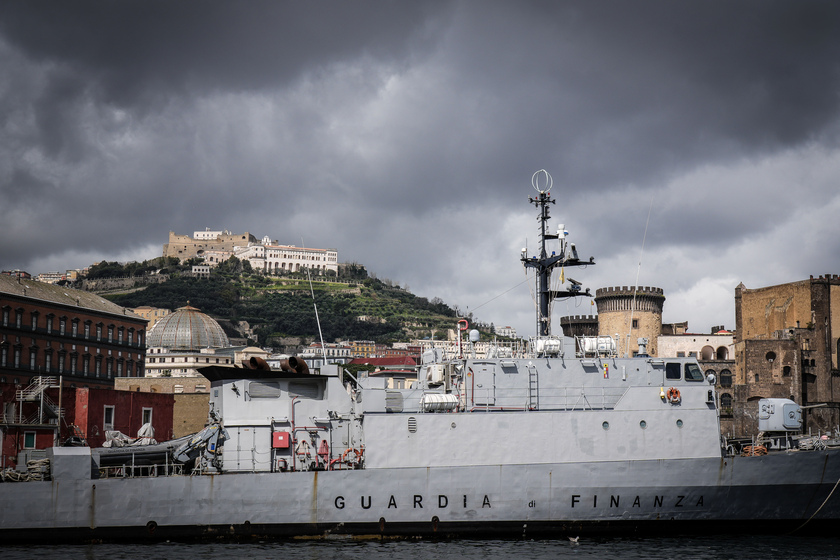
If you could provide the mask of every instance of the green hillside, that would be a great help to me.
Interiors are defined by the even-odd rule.
[[[310,292],[310,282],[303,274],[275,277],[251,272],[235,262],[215,270],[209,279],[193,278],[170,266],[171,279],[164,283],[153,285],[128,293],[106,295],[109,299],[122,306],[135,307],[145,305],[173,310],[189,304],[218,319],[232,322],[247,321],[258,337],[261,344],[271,345],[272,339],[290,337],[317,338],[318,330],[312,294],[316,305],[325,341],[346,340],[370,340],[387,343],[425,337],[455,327],[457,312],[437,298],[431,300],[413,295],[409,291],[374,278],[362,278],[358,268],[353,271],[354,278],[313,278]]]

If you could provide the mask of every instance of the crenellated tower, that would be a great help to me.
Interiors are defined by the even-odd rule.
[[[623,287],[600,288],[596,290],[595,302],[598,310],[598,334],[602,336],[612,336],[619,335],[618,351],[620,355],[634,356],[638,351],[638,338],[648,338],[647,354],[657,356],[657,338],[661,333],[663,308],[665,297],[662,289],[654,287]]]

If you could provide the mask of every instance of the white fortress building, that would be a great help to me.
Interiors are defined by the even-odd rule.
[[[264,237],[262,244],[250,243],[244,247],[234,247],[233,255],[240,259],[249,261],[253,269],[262,271],[269,274],[276,274],[286,272],[298,272],[307,268],[318,274],[322,275],[329,271],[337,273],[338,269],[338,263],[337,250],[331,249],[304,248],[291,245],[281,245]]]
[[[324,275],[329,271],[338,274],[338,258],[336,249],[303,248],[292,245],[281,245],[267,236],[259,240],[250,233],[234,234],[227,230],[212,230],[208,228],[203,231],[195,231],[191,237],[170,232],[168,243],[164,245],[163,256],[176,256],[183,262],[194,257],[202,258],[206,264],[214,267],[234,256],[241,260],[247,260],[253,269],[269,274],[296,272],[307,269],[318,275]]]

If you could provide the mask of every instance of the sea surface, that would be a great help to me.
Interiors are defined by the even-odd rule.
[[[586,558],[630,560],[643,559],[693,560],[698,559],[769,560],[775,559],[798,560],[840,559],[840,526],[836,537],[765,536],[677,538],[664,536],[660,538],[613,538],[581,539],[576,544],[567,540],[462,540],[440,541],[360,541],[350,540],[281,541],[241,544],[194,544],[172,543],[151,544],[43,545],[12,546],[0,548],[0,557],[4,560],[47,558],[98,560],[142,559],[224,560],[263,559],[302,560],[411,560],[443,559],[474,560],[524,558],[531,560],[582,559]]]

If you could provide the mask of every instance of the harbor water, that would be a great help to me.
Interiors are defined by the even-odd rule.
[[[427,560],[457,558],[461,560],[487,560],[515,558],[527,558],[531,560],[581,559],[586,558],[631,560],[638,559],[724,559],[743,560],[802,559],[815,560],[840,558],[840,531],[836,537],[759,536],[717,536],[682,538],[669,537],[636,539],[628,538],[579,539],[576,544],[567,538],[535,541],[519,540],[384,541],[359,541],[347,539],[307,541],[273,541],[239,544],[204,543],[200,544],[168,543],[150,544],[32,545],[3,547],[2,560],[58,557],[64,560],[118,560],[122,559],[213,560],[266,560],[271,559],[294,560]]]

